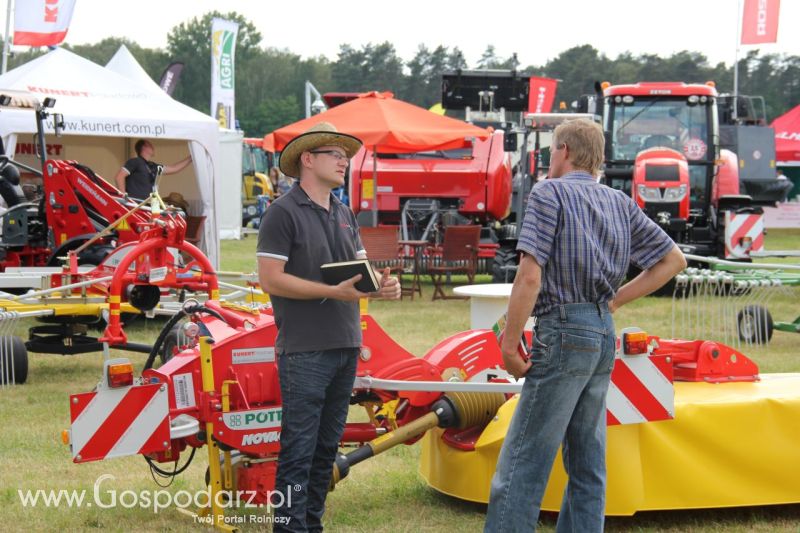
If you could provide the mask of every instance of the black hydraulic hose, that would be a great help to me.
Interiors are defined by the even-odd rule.
[[[199,312],[203,312],[221,320],[225,321],[224,317],[214,310],[201,305],[181,309],[167,321],[153,345],[144,366],[144,371],[152,368],[158,353],[172,328],[183,318],[187,315]]]
[[[178,466],[178,462],[175,460],[175,470],[170,472],[155,465],[157,463],[145,455],[144,459],[150,467],[151,472],[153,472],[164,478],[172,478],[167,485],[162,485],[156,480],[159,486],[168,487],[176,477],[186,471],[190,464],[192,464],[192,460],[197,449],[193,447],[188,459],[186,461],[179,469]],[[155,476],[152,477],[155,481]]]

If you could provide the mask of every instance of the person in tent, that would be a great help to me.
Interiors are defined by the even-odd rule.
[[[192,160],[191,155],[176,163],[169,165],[161,165],[152,161],[155,154],[155,148],[151,142],[141,138],[134,145],[136,156],[126,161],[115,177],[115,182],[118,189],[133,199],[142,200],[148,197],[152,191],[159,173],[167,175],[178,173],[189,165]]]

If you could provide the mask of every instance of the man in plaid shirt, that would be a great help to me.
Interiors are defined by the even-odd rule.
[[[586,119],[565,122],[554,130],[549,178],[536,184],[530,194],[517,248],[522,254],[509,304],[506,327],[501,346],[505,368],[515,377],[526,379],[500,454],[492,484],[485,532],[535,531],[542,498],[559,445],[563,445],[564,466],[569,477],[557,523],[557,532],[602,532],[604,523],[605,493],[606,395],[615,358],[616,336],[611,313],[623,305],[655,291],[686,267],[685,258],[673,241],[624,193],[599,184],[596,178],[603,161],[604,138],[601,126]],[[530,315],[537,317],[530,359],[524,361],[516,350],[526,322]],[[631,262],[643,272],[627,284],[622,284]]]

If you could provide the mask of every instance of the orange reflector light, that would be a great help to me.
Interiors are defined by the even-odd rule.
[[[69,430],[65,429],[61,431],[61,439],[63,443],[63,444],[68,445],[70,442]]]
[[[601,84],[601,89],[604,90],[610,87],[611,86],[610,82],[606,81],[603,81]]]
[[[716,85],[714,81],[708,81],[707,80],[706,85],[711,87],[715,87]]]
[[[623,337],[624,353],[628,355],[648,354],[648,336],[646,332],[631,332],[629,333],[625,333]]]
[[[112,364],[108,366],[108,385],[113,388],[127,386],[131,386],[133,383],[133,365],[129,362]]]

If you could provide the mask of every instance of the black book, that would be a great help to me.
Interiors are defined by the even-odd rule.
[[[360,291],[365,293],[369,293],[378,291],[380,287],[379,281],[367,259],[353,261],[330,263],[321,266],[321,271],[324,282],[330,285],[336,285],[357,275],[361,274],[362,278],[355,284],[355,288]]]

